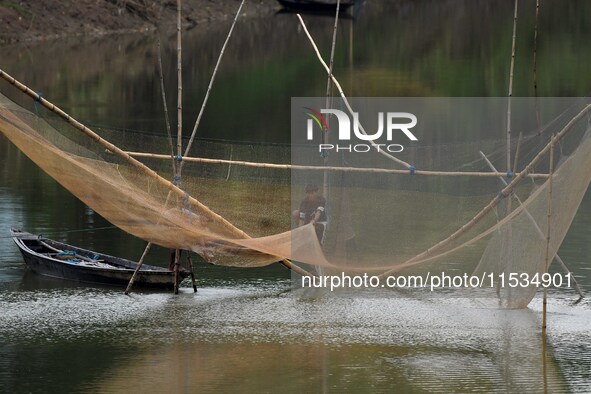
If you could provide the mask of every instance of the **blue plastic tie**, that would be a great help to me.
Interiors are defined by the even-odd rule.
[[[183,158],[181,155],[177,155],[176,154],[175,159],[177,162],[182,162]]]
[[[191,207],[189,201],[190,196],[189,196],[188,192],[185,191],[185,195],[183,201],[183,211],[187,211],[189,217],[191,222],[192,222]]]
[[[329,156],[329,152],[327,151],[321,151],[320,153],[320,157],[325,158],[327,158]]]
[[[506,175],[509,180],[513,178],[514,174],[511,170],[508,170]]]
[[[411,176],[414,175],[415,175],[416,167],[414,165],[410,165],[408,168]]]
[[[95,260],[95,261],[100,259],[100,256],[97,254],[95,254],[92,259]]]
[[[177,175],[173,177],[173,181],[172,181],[175,186],[176,186],[180,185],[182,178],[181,176]]]
[[[503,193],[500,191],[499,190],[498,197],[499,199],[503,199],[504,197]]]
[[[42,98],[42,94],[41,92],[37,92],[37,96],[34,100],[34,106],[36,114],[38,115],[39,111],[39,109],[38,104],[41,103]]]

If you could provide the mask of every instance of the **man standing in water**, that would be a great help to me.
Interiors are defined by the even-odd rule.
[[[326,208],[325,210],[326,203],[326,199],[318,193],[318,186],[314,184],[308,184],[305,189],[306,196],[302,201],[298,210],[294,212],[298,222],[298,227],[312,223],[313,223],[320,244],[323,243],[327,221]]]

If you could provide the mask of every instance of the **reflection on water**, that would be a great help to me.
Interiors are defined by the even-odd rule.
[[[178,298],[167,293],[134,293],[130,298],[111,288],[88,287],[45,279],[25,272],[20,254],[7,236],[10,225],[136,261],[145,244],[114,229],[99,229],[109,225],[40,172],[0,135],[0,392],[168,392],[382,392],[450,392],[454,391],[541,392],[591,392],[591,303],[586,299],[572,306],[573,292],[564,288],[550,293],[547,353],[540,337],[540,299],[535,299],[528,310],[502,311],[472,302],[403,298],[307,298],[289,290],[289,273],[280,267],[251,270],[198,266],[199,293],[194,295],[186,288]],[[339,31],[335,71],[348,94],[360,96],[472,96],[505,95],[507,87],[513,2],[476,0],[410,1],[367,2],[357,22],[345,21]],[[93,125],[163,132],[164,126],[156,63],[155,37],[133,35],[3,47],[0,65],[81,120]],[[249,19],[240,22],[225,57],[199,134],[204,137],[281,142],[289,141],[290,97],[324,95],[325,78],[292,14],[262,20]],[[583,96],[591,86],[589,33],[589,2],[549,0],[542,5],[538,82],[541,96]],[[185,129],[190,129],[230,22],[185,33]],[[587,196],[560,253],[586,291],[591,291],[591,197]],[[174,35],[163,36],[165,77],[171,109],[175,93]],[[329,18],[305,17],[324,54],[329,51],[332,26]],[[531,95],[531,57],[520,54],[516,74],[516,95]],[[523,2],[518,48],[530,48],[534,1]],[[33,103],[2,82],[0,90],[32,110]],[[150,256],[150,263],[165,265],[166,251]]]
[[[85,378],[69,380],[76,391],[119,392],[133,386],[133,391],[213,392],[218,391],[265,392],[269,391],[294,392],[390,391],[393,386],[402,390],[514,392],[563,392],[589,389],[589,352],[581,352],[581,346],[587,349],[591,340],[586,324],[591,318],[590,305],[573,308],[559,299],[552,301],[549,316],[549,342],[545,357],[540,333],[539,300],[534,301],[531,309],[508,311],[487,308],[472,302],[457,300],[453,302],[386,298],[330,298],[304,299],[292,292],[284,292],[289,284],[265,282],[263,287],[237,284],[230,288],[202,288],[196,296],[187,289],[180,295],[142,293],[127,297],[119,291],[82,288],[44,289],[1,294],[0,305],[3,315],[0,327],[1,344],[7,357],[2,358],[4,371],[14,371],[24,367],[25,360],[15,357],[15,353],[43,359],[59,358],[61,344],[78,349],[81,364],[71,368]],[[104,365],[87,372],[90,363],[84,351],[106,352]],[[10,388],[17,378],[5,372],[0,380]],[[41,384],[51,367],[39,370]],[[35,377],[29,383],[35,388]],[[66,366],[70,360],[60,360]]]

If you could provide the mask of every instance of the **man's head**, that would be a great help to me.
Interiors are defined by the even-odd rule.
[[[307,193],[318,192],[318,186],[315,184],[307,184],[305,188],[305,192]]]
[[[315,184],[307,184],[305,188],[306,195],[310,198],[313,198],[318,192],[318,186]]]

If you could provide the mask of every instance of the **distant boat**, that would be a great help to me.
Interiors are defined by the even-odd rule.
[[[26,265],[33,271],[45,276],[82,282],[91,283],[126,286],[134,272],[137,266],[136,262],[95,252],[45,238],[19,230],[11,229],[11,235],[22,254]],[[170,289],[174,288],[174,272],[162,267],[152,266],[144,264],[136,277],[134,286],[153,288]],[[186,271],[179,271],[180,281],[190,274]]]
[[[336,12],[337,5],[337,1],[327,2],[315,0],[278,0],[279,3],[285,8],[289,10],[300,12],[315,12],[319,13]],[[344,12],[350,7],[354,5],[355,1],[348,0],[350,1],[341,1],[339,11]]]

